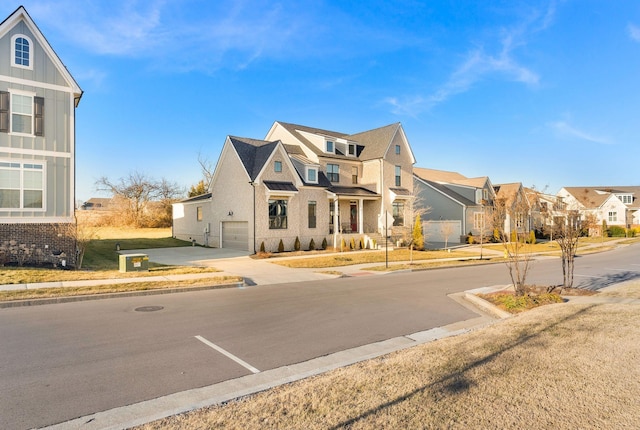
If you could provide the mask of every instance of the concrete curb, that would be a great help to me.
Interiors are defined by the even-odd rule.
[[[53,304],[70,303],[75,302],[96,300],[131,297],[157,295],[218,289],[227,288],[239,288],[245,285],[242,281],[237,283],[221,284],[206,286],[196,286],[192,287],[157,289],[124,292],[87,295],[70,296],[49,298],[6,301],[0,302],[0,309]]]

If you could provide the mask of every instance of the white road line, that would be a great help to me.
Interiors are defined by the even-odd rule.
[[[244,367],[250,371],[255,374],[260,372],[258,369],[250,365],[241,359],[228,352],[222,348],[211,342],[201,336],[197,335],[195,338],[210,347],[221,353]]]

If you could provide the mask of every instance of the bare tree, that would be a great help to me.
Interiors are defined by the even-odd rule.
[[[561,250],[561,257],[563,277],[563,281],[562,288],[571,288],[573,284],[574,264],[575,257],[578,246],[578,242],[582,232],[581,217],[578,210],[566,210],[564,216],[556,218],[553,227],[555,239]]]
[[[203,153],[198,153],[198,162],[201,168],[202,176],[206,191],[206,192],[211,189],[211,185],[213,180],[215,169],[211,161],[206,157],[201,154]]]
[[[518,194],[505,198],[497,198],[494,202],[494,208],[492,212],[492,222],[494,229],[499,232],[499,237],[503,245],[507,265],[514,288],[517,295],[524,295],[526,291],[526,278],[532,262],[532,255],[530,251],[530,246],[519,236],[517,231],[512,230],[512,224],[522,224],[528,213],[529,209],[528,202]]]
[[[454,227],[452,223],[447,221],[440,223],[440,230],[445,239],[445,251],[448,247],[448,243],[449,237],[454,231]]]
[[[171,204],[184,192],[176,183],[172,183],[164,179],[157,181],[137,171],[129,174],[127,177],[121,178],[116,182],[112,181],[106,177],[102,177],[96,182],[96,186],[99,191],[105,191],[109,192],[113,195],[116,205],[120,206],[121,210],[120,215],[124,223],[130,223],[137,227],[142,227],[145,223],[145,216],[149,211],[149,204],[153,201],[158,202],[162,211],[166,213],[171,208]]]

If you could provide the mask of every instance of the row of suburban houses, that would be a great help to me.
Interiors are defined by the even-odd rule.
[[[510,205],[526,201],[529,208],[525,217],[505,217],[505,230],[523,233],[542,228],[556,212],[569,205],[610,225],[633,226],[640,224],[640,187],[565,187],[555,197],[525,188],[520,183],[493,184],[488,177],[468,178],[459,173],[417,167],[413,151],[401,124],[397,123],[353,134],[276,121],[262,139],[228,136],[223,145],[208,193],[175,204],[173,210],[173,236],[207,246],[239,249],[255,252],[261,248],[274,251],[281,242],[290,250],[298,240],[302,249],[325,242],[336,247],[341,240],[354,238],[372,247],[388,236],[399,238],[413,226],[415,214],[420,213],[429,242],[462,241],[467,234],[480,235],[486,231],[486,217],[498,203]],[[75,172],[76,166],[75,111],[84,93],[25,9],[20,7],[0,23],[0,254],[11,257],[12,248],[20,247],[38,254],[43,261],[63,257],[70,265],[74,264],[76,253],[73,230],[76,224],[75,203]],[[89,201],[83,209],[106,208],[106,201]]]

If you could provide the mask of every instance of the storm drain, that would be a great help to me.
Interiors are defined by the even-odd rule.
[[[135,311],[140,312],[151,312],[158,311],[164,309],[164,307],[162,306],[143,306],[135,309]]]

